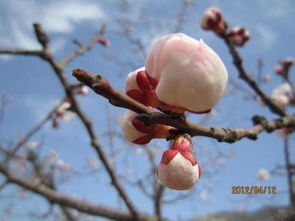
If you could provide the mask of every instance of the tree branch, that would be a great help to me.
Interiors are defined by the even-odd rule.
[[[228,35],[225,34],[221,36],[220,35],[218,36],[222,38],[229,49],[231,55],[233,59],[233,63],[234,65],[237,69],[239,73],[239,77],[245,81],[260,97],[265,104],[269,107],[272,112],[281,116],[287,116],[288,114],[268,97],[259,86],[255,80],[247,73],[243,65],[243,61],[241,57],[235,47],[231,42]]]
[[[287,115],[281,118],[271,121],[269,121],[262,117],[254,117],[255,126],[247,129],[230,129],[207,127],[195,124],[182,117],[178,117],[172,116],[158,112],[152,112],[149,108],[134,100],[125,94],[111,87],[110,83],[103,77],[99,75],[95,76],[84,70],[78,69],[74,69],[73,74],[78,80],[88,86],[96,93],[108,99],[110,103],[116,106],[126,108],[138,113],[137,119],[139,119],[147,125],[158,124],[156,123],[172,126],[178,129],[172,133],[187,133],[193,136],[204,136],[216,139],[220,142],[224,142],[233,143],[243,138],[256,139],[258,134],[265,130],[269,132],[286,127],[290,127],[295,128],[295,118],[291,116]]]
[[[61,66],[64,66],[70,62],[78,56],[82,55],[86,52],[92,49],[95,44],[100,40],[102,35],[104,34],[106,26],[104,25],[102,25],[99,29],[99,30],[88,43],[84,45],[80,45],[80,47],[76,50],[74,51],[63,59],[60,63]]]
[[[83,111],[75,97],[71,89],[71,86],[67,80],[65,76],[65,67],[64,65],[68,62],[62,61],[64,62],[57,62],[51,53],[49,49],[43,49],[41,58],[49,63],[60,82],[67,96],[70,100],[74,110],[77,114],[89,135],[90,140],[92,145],[110,177],[113,185],[117,191],[119,195],[125,203],[127,207],[130,211],[135,219],[139,217],[137,210],[127,195],[123,187],[119,181],[116,174],[108,160],[107,156],[100,145],[96,136],[91,122]],[[66,60],[71,60],[74,56],[67,56],[72,58]],[[36,32],[37,36],[39,34]],[[44,34],[46,33],[41,33]]]
[[[95,205],[85,201],[72,197],[59,193],[38,182],[36,182],[26,179],[20,177],[11,172],[4,166],[0,164],[0,172],[7,178],[7,182],[16,184],[21,186],[33,192],[42,196],[55,203],[69,207],[77,210],[81,212],[93,215],[101,216],[116,220],[134,220],[133,217],[130,213],[114,209],[108,207]],[[154,217],[145,214],[141,214],[139,220],[147,221],[154,220]]]

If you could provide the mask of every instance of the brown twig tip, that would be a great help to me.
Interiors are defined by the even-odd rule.
[[[49,38],[45,32],[44,31],[41,25],[37,23],[34,23],[33,25],[34,29],[37,39],[44,49],[48,47],[49,39]]]
[[[91,83],[92,79],[92,75],[88,72],[84,70],[80,69],[73,69],[72,74],[73,76],[77,78],[77,80],[89,86]]]

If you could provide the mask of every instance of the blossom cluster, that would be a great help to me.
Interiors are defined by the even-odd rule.
[[[155,43],[148,54],[146,59],[145,66],[131,72],[127,77],[125,85],[125,91],[128,96],[150,108],[152,110],[159,110],[165,113],[179,116],[183,114],[187,111],[200,114],[208,113],[218,103],[224,92],[227,83],[228,75],[226,68],[218,55],[202,40],[197,40],[182,33],[173,33],[160,37]],[[190,136],[186,134],[180,134],[174,137],[171,147],[164,152],[157,174],[158,178],[169,188],[177,190],[183,190],[191,188],[200,176],[200,168],[195,157],[192,152],[192,144]],[[127,140],[135,144],[147,144],[153,139],[157,138],[172,139],[171,132],[177,129],[166,125],[156,124],[147,126],[137,118],[137,113],[128,110],[122,115],[120,123],[123,132]]]
[[[233,28],[232,29],[228,31],[228,27],[227,24],[223,18],[221,11],[218,8],[214,7],[209,7],[203,14],[201,18],[201,25],[204,30],[208,31],[212,31],[216,34],[220,36],[227,36],[230,42],[235,46],[242,47],[250,38],[250,33],[246,28],[238,26]]]

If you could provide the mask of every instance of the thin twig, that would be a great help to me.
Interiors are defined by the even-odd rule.
[[[235,47],[230,40],[228,35],[225,34],[220,36],[228,47],[231,55],[232,55],[233,63],[237,69],[239,73],[239,77],[245,81],[261,98],[264,103],[269,107],[272,112],[281,116],[287,116],[288,114],[268,97],[259,86],[255,80],[247,73],[243,65],[243,61],[241,57]]]
[[[61,66],[64,66],[70,62],[78,56],[82,55],[86,52],[92,49],[94,45],[98,43],[98,42],[101,38],[101,37],[105,31],[105,25],[102,25],[99,29],[99,30],[88,43],[84,45],[82,44],[80,44],[80,47],[76,50],[74,51],[63,59],[60,63]],[[75,42],[77,42],[76,40]]]

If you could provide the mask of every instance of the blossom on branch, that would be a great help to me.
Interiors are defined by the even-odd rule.
[[[226,29],[226,25],[222,17],[221,11],[218,8],[214,7],[208,7],[210,8],[206,9],[201,18],[201,25],[204,30],[211,30],[217,34],[217,35],[224,34]]]
[[[229,40],[236,46],[242,47],[250,38],[250,34],[248,30],[243,27],[236,27],[231,30],[230,29],[229,36]]]
[[[149,143],[151,139],[158,138],[162,138],[167,139],[170,135],[170,130],[174,128],[173,127],[157,124],[149,126],[144,125],[144,123],[139,120],[136,119],[136,115],[138,114],[132,111],[128,110],[122,116],[120,120],[120,125],[126,139],[131,142],[135,144],[145,144]]]
[[[192,144],[191,139],[189,135],[185,134],[186,135],[181,135],[175,138],[170,148],[164,152],[162,157],[161,162],[158,168],[157,175],[158,177],[163,183],[166,187],[176,190],[186,190],[191,188],[196,182],[200,177],[201,171],[200,173],[200,168],[195,157],[192,152]]]
[[[291,85],[287,83],[283,83],[275,88],[272,93],[271,97],[274,102],[282,108],[285,108],[286,106],[291,104],[293,99],[293,95]]]
[[[219,100],[223,94],[227,83],[228,75],[226,68],[218,55],[207,45],[201,40],[197,40],[182,33],[175,33],[161,37],[154,45],[148,55],[146,62],[146,74],[152,79],[158,81],[155,88],[156,94],[160,102],[160,109],[173,112],[180,113],[187,111],[198,113],[208,113]]]
[[[294,59],[290,57],[288,57],[282,60],[281,62],[274,67],[274,71],[279,75],[285,78],[289,77],[288,76],[288,74],[289,70],[294,63]]]

